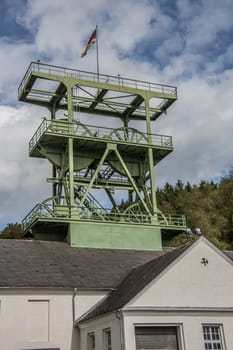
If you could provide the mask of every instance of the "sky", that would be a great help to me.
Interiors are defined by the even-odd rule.
[[[163,114],[153,125],[153,133],[169,135],[173,137],[174,151],[155,168],[156,183],[160,188],[167,182],[174,184],[179,178],[185,183],[199,184],[201,180],[217,181],[233,167],[233,20],[233,0],[85,0],[1,0],[0,5],[0,195],[0,229],[10,222],[20,222],[35,205],[50,196],[50,187],[45,179],[51,176],[51,170],[47,161],[28,157],[28,142],[40,124],[46,113],[44,109],[18,101],[18,87],[30,63],[39,59],[42,63],[67,67],[96,73],[96,57],[94,45],[84,58],[79,57],[96,25],[99,30],[98,40],[100,73],[115,75],[119,74],[123,77],[178,86],[178,99],[169,109],[167,115]]]

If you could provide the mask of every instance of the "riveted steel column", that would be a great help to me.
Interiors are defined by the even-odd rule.
[[[71,135],[68,140],[68,155],[69,175],[69,183],[70,201],[69,205],[70,203],[71,208],[74,207],[75,202],[74,201],[74,174],[73,176],[74,170],[74,161],[73,142],[73,138]],[[72,135],[73,131],[72,123],[73,121],[73,87],[68,84],[67,89],[68,108],[68,112],[69,134]]]
[[[55,114],[56,114],[55,105],[53,105],[51,109],[50,107],[51,115],[51,121],[55,120],[56,119]],[[52,184],[52,196],[55,197],[57,196],[57,184],[56,182]],[[56,178],[57,173],[56,168],[53,164],[52,167],[52,177],[55,178]]]
[[[149,171],[150,175],[151,195],[152,208],[153,212],[152,214],[155,215],[157,211],[157,207],[155,191],[156,191],[155,184],[154,173],[153,156],[153,152],[152,147],[149,147],[148,150]],[[146,123],[148,138],[148,143],[152,145],[151,130],[150,109],[149,102],[149,97],[145,97],[146,117]]]

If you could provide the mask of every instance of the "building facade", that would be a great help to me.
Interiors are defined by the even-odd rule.
[[[177,98],[177,87],[93,73],[32,62],[20,84],[18,92],[19,100],[46,108],[46,114],[29,143],[29,156],[47,160],[52,167],[51,177],[47,179],[51,186],[51,196],[35,206],[22,221],[23,235],[34,240],[0,240],[0,338],[1,350],[188,350],[207,349],[231,350],[233,342],[233,272],[232,268],[233,254],[222,252],[202,237],[187,245],[176,249],[163,247],[162,230],[170,231],[174,235],[187,229],[184,215],[163,214],[157,206],[154,167],[173,150],[172,136],[153,134],[153,124]],[[97,124],[87,124],[82,114],[87,114],[90,122],[97,119]],[[118,202],[123,192],[126,197],[123,203]]]
[[[88,249],[84,248],[71,248],[67,244],[59,242],[21,241],[0,240],[0,249],[2,260],[0,298],[1,302],[0,323],[0,332],[1,342],[7,350],[41,349],[78,350],[121,350],[163,349],[170,350],[218,349],[227,350],[232,349],[233,305],[232,297],[233,285],[233,252],[222,252],[202,236],[192,244],[176,249],[171,249],[160,252]],[[19,251],[28,251],[27,255],[20,255]],[[72,261],[72,267],[68,266]]]

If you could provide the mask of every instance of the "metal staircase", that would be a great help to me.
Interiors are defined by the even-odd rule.
[[[89,193],[87,197],[83,203],[83,207],[86,209],[88,209],[88,217],[94,219],[92,218],[96,218],[96,217],[100,219],[107,218],[107,212],[104,208],[94,196],[90,193]],[[79,186],[80,187],[75,187],[75,200],[77,204],[79,204],[84,195],[86,191],[87,190],[83,187]]]

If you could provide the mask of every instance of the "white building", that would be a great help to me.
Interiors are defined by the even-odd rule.
[[[55,242],[16,240],[0,240],[0,337],[1,349],[8,350],[49,350],[118,350],[167,349],[191,350],[212,349],[231,350],[233,342],[233,252],[222,252],[202,236],[201,237],[193,243],[177,249],[165,249],[161,251],[150,251],[74,248],[65,243]]]

